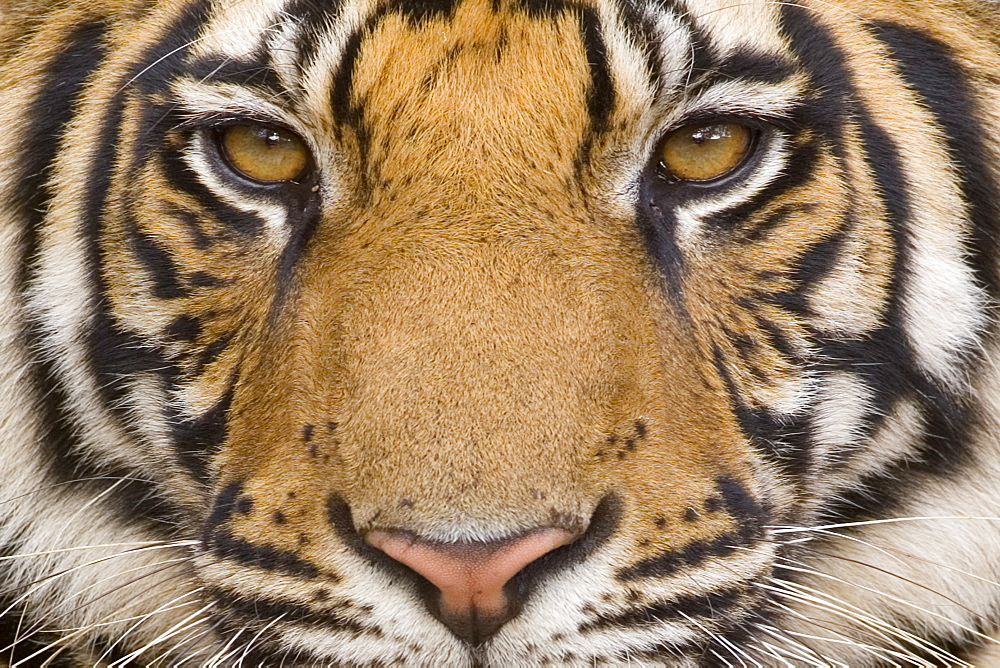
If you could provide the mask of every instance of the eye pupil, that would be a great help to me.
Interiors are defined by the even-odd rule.
[[[749,127],[735,123],[716,123],[712,124],[694,124],[681,127],[667,135],[661,148],[660,165],[666,177],[674,181],[710,181],[721,177],[733,171],[742,164],[751,147],[753,134]]]
[[[278,128],[256,124],[235,124],[226,126],[219,131],[218,140],[223,153],[230,166],[240,174],[253,180],[268,183],[299,180],[310,164],[310,155],[304,141],[292,132]]]

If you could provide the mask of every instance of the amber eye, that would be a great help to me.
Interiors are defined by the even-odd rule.
[[[294,134],[283,129],[255,124],[228,125],[219,131],[219,140],[226,157],[231,165],[245,176],[258,181],[267,182],[294,181],[304,173],[310,162],[310,153],[303,140]]]
[[[688,124],[670,133],[662,145],[660,160],[661,167],[671,179],[687,181],[709,181],[725,175],[739,166],[747,155],[753,142],[753,131],[748,127],[734,123]]]

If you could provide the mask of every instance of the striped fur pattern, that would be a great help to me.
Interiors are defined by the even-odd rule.
[[[101,0],[88,2],[0,1],[0,123],[5,129],[0,194],[0,661],[13,665],[590,666],[999,666],[994,637],[1000,618],[1000,268],[1000,63],[994,7],[971,0]],[[518,613],[482,642],[464,642],[438,620],[430,584],[363,542],[368,531],[401,528],[429,542],[501,541],[538,527],[560,527],[580,537],[523,569],[509,586]],[[756,139],[743,165],[716,182],[675,184],[661,177],[657,148],[671,129],[715,119],[750,126]],[[256,183],[235,173],[218,146],[220,127],[249,122],[287,129],[310,147],[310,167],[296,182]]]

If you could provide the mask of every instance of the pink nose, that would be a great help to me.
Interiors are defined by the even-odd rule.
[[[542,528],[512,539],[490,543],[439,543],[422,540],[408,533],[392,531],[371,531],[364,539],[374,547],[423,576],[440,591],[439,610],[443,621],[459,636],[474,642],[483,635],[487,635],[510,617],[510,605],[503,587],[524,567],[553,550],[574,540],[578,535],[559,528]]]

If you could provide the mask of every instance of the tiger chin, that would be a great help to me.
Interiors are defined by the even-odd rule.
[[[990,3],[871,0],[96,0],[87,3],[2,0],[0,13],[0,537],[0,666],[563,666],[764,667],[1000,666],[1000,48],[1000,10]]]

